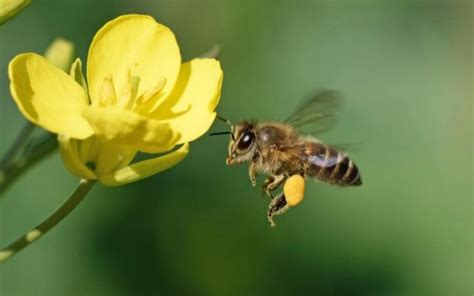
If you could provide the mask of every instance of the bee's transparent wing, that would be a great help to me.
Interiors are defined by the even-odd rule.
[[[308,142],[293,144],[280,145],[277,149],[287,154],[290,154],[304,162],[306,162],[319,167],[330,167],[334,166],[339,163],[345,161],[346,153],[342,151],[331,145],[331,146],[317,142],[312,142],[308,141]]]
[[[290,125],[303,134],[320,134],[329,130],[337,123],[337,114],[340,109],[342,104],[340,96],[335,90],[323,90],[316,93],[316,94],[305,101],[299,106],[296,109],[284,122]]]

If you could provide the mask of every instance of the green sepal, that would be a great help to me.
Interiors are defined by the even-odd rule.
[[[70,75],[77,83],[83,87],[86,92],[87,93],[88,93],[88,89],[87,84],[82,71],[82,63],[80,59],[78,57],[72,64],[70,70]]]
[[[45,53],[45,58],[52,64],[66,72],[70,69],[71,64],[74,54],[74,44],[67,40],[60,38],[56,38],[51,44],[48,48]]]

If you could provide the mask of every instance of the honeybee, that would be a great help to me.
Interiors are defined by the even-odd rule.
[[[244,121],[234,125],[221,117],[217,117],[231,126],[231,131],[214,133],[210,135],[230,134],[230,139],[226,161],[227,166],[249,162],[249,175],[252,186],[256,186],[256,177],[258,173],[268,175],[263,185],[263,192],[271,198],[267,215],[272,227],[275,226],[273,216],[286,212],[290,207],[298,204],[304,198],[304,180],[308,178],[339,186],[359,186],[363,184],[358,167],[346,154],[332,146],[325,144],[313,136],[333,127],[340,104],[339,97],[335,91],[326,90],[318,93],[305,102],[299,107],[283,122],[268,122]],[[283,184],[283,192],[275,196],[272,193]]]

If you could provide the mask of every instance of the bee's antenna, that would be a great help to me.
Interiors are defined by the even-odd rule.
[[[216,118],[222,121],[231,127],[231,131],[225,132],[221,132],[211,133],[210,136],[217,135],[222,135],[227,134],[231,135],[232,138],[235,142],[234,133],[233,135],[234,129],[234,125],[228,120],[220,116],[216,116]]]
[[[232,132],[228,131],[224,131],[226,132],[214,132],[209,134],[210,136],[221,135],[232,134]]]
[[[232,127],[233,127],[233,124],[228,120],[220,116],[217,116],[216,118],[224,122],[228,125]]]
[[[216,132],[208,134],[211,136],[220,135],[231,135],[232,139],[235,141],[233,133],[230,131],[226,131],[224,132]]]

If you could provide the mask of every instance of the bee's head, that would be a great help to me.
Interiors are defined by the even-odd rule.
[[[217,118],[224,121],[231,126],[231,131],[227,132],[223,132],[213,133],[210,135],[215,135],[230,134],[230,140],[228,148],[228,155],[226,161],[227,165],[239,164],[248,161],[252,159],[256,150],[256,139],[255,128],[256,124],[252,122],[245,121],[236,125],[232,125],[229,121],[219,117]]]
[[[253,158],[256,148],[256,142],[255,123],[245,121],[241,123],[236,125],[233,129],[228,149],[228,155],[226,161],[227,165],[238,164],[251,160]]]

